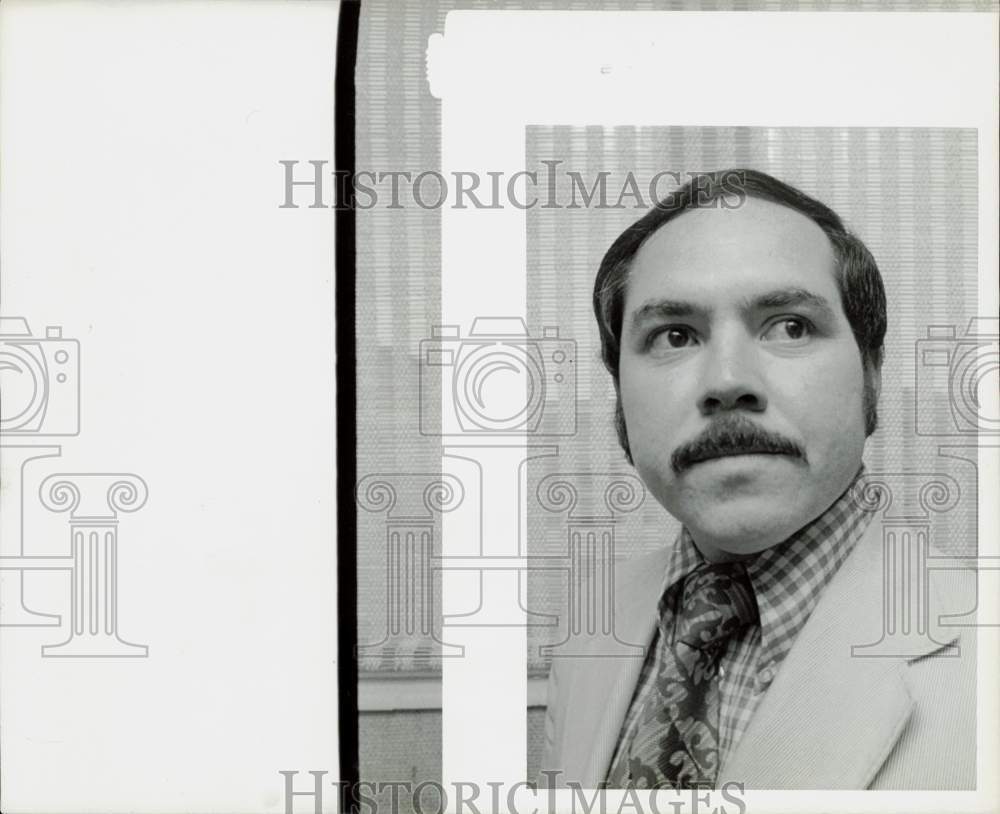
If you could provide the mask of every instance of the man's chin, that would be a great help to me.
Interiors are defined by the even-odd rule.
[[[698,542],[698,536],[714,540],[717,546],[734,554],[751,554],[782,542],[808,521],[802,488],[807,481],[806,473],[802,472],[802,461],[788,456],[766,455],[747,455],[722,458],[695,464],[675,480],[674,514],[688,527]]]
[[[784,542],[803,525],[788,512],[729,512],[722,510],[708,515],[691,517],[684,523],[705,558],[715,561],[753,555]]]

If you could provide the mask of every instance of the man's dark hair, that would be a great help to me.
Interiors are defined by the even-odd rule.
[[[766,200],[799,212],[814,221],[828,237],[836,257],[836,280],[844,311],[860,351],[865,371],[865,411],[866,435],[871,435],[877,427],[877,397],[869,375],[881,366],[886,325],[886,300],[882,279],[875,260],[862,241],[847,230],[839,216],[828,207],[797,189],[762,172],[749,169],[733,169],[696,175],[683,186],[660,201],[645,215],[625,230],[609,248],[600,265],[595,282],[593,305],[599,328],[603,360],[614,381],[617,399],[615,420],[619,441],[628,459],[632,462],[620,396],[619,361],[624,305],[629,271],[633,258],[645,241],[662,226],[689,210],[708,207],[737,208],[749,197]]]

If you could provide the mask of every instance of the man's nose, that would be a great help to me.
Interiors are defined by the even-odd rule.
[[[711,416],[721,412],[737,410],[760,413],[766,409],[767,399],[759,373],[758,363],[752,339],[745,337],[733,338],[720,339],[705,356],[705,368],[703,372],[703,385],[698,406],[703,416]]]

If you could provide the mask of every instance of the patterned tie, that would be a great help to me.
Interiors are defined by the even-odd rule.
[[[759,618],[751,583],[743,563],[702,564],[684,579],[674,629],[665,629],[666,606],[676,599],[676,591],[668,590],[660,601],[660,663],[654,691],[648,697],[639,717],[634,736],[611,775],[611,786],[620,787],[630,784],[638,788],[669,787],[677,788],[714,787],[719,767],[719,723],[720,701],[718,682],[718,668],[729,639]]]

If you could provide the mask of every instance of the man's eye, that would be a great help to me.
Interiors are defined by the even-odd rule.
[[[785,317],[771,324],[765,332],[762,338],[766,341],[798,341],[806,338],[812,334],[812,327],[805,319],[794,317]]]
[[[696,344],[696,339],[692,330],[686,327],[680,326],[675,327],[668,327],[654,334],[651,339],[651,345],[665,349],[677,349],[687,347]]]

